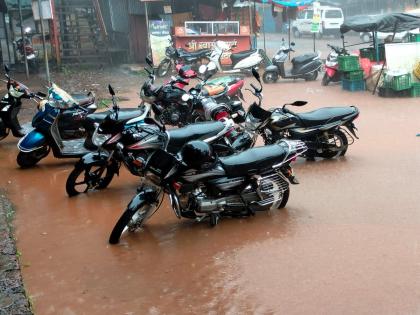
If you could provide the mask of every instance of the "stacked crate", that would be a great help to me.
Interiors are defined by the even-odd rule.
[[[384,79],[383,85],[380,90],[380,96],[389,97],[407,97],[411,96],[412,90],[413,92],[411,74],[409,73],[401,73],[388,71]]]
[[[339,66],[339,70],[343,72],[342,82],[342,86],[344,90],[353,91],[365,91],[366,87],[364,79],[364,72],[360,67],[359,60],[359,56],[349,55],[339,56],[338,59]]]

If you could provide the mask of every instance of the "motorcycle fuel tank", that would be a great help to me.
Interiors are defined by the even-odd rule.
[[[281,111],[274,111],[271,116],[270,121],[270,125],[273,130],[281,130],[287,128],[293,127],[298,121],[298,119],[294,116],[290,114],[285,113]]]

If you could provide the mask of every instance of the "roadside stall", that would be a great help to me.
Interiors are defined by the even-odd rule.
[[[420,22],[420,16],[402,13],[392,13],[394,14],[357,16],[346,19],[340,30],[342,34],[352,31],[363,33],[372,33],[372,47],[363,48],[359,50],[359,55],[343,55],[338,57],[339,65],[339,69],[344,72],[343,89],[354,91],[369,89],[375,93],[379,86],[379,96],[389,97],[408,96],[420,96],[420,76],[416,74],[420,73],[420,36],[419,32]],[[395,35],[402,32],[407,32],[406,38],[408,42],[394,43]],[[378,36],[378,32],[385,33],[389,33],[384,43],[379,43]],[[360,44],[346,45],[343,35],[343,49]]]

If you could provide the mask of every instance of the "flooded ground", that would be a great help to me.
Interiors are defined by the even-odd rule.
[[[296,162],[295,169],[301,185],[292,187],[289,203],[284,210],[259,213],[253,218],[222,220],[216,228],[210,228],[208,224],[177,219],[165,202],[144,230],[124,239],[119,246],[108,246],[109,233],[135,191],[138,180],[123,170],[120,178],[116,178],[107,190],[69,199],[63,186],[75,160],[57,160],[50,156],[33,169],[19,170],[16,164],[16,139],[10,137],[0,143],[0,186],[5,187],[17,210],[15,223],[18,249],[22,254],[23,278],[37,314],[318,314],[415,314],[420,312],[420,214],[419,210],[420,198],[420,139],[415,136],[420,130],[420,102],[416,99],[385,99],[365,93],[343,92],[339,86],[321,87],[319,80],[311,83],[287,81],[265,86],[264,103],[266,108],[299,99],[311,101],[305,110],[342,104],[359,106],[362,115],[356,120],[360,138],[349,150],[346,157],[334,161]]]

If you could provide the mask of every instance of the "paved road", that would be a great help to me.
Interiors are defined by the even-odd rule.
[[[344,92],[337,86],[321,87],[319,82],[288,82],[265,86],[265,108],[298,99],[309,100],[308,110],[327,105],[350,104],[359,106],[361,114],[357,122],[360,138],[349,150],[347,156],[334,161],[298,162],[294,166],[302,185],[292,187],[290,200],[285,210],[260,213],[251,218],[224,220],[214,229],[205,224],[176,219],[166,203],[149,222],[145,230],[123,240],[120,246],[108,246],[107,241],[110,231],[135,190],[137,180],[124,171],[107,190],[71,199],[65,195],[64,184],[74,161],[60,161],[49,157],[34,169],[21,170],[16,167],[16,140],[11,138],[0,143],[0,186],[6,188],[17,209],[16,227],[18,248],[22,254],[23,278],[37,314],[342,314],[414,314],[419,312],[420,284],[420,214],[419,210],[420,198],[420,139],[415,137],[419,130],[420,105],[416,99],[384,99],[365,93]]]

